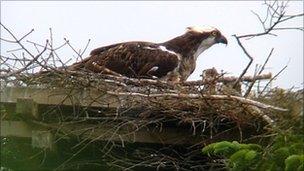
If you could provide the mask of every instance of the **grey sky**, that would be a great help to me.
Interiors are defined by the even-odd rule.
[[[234,39],[231,35],[235,34],[254,33],[262,31],[262,27],[259,23],[258,19],[253,15],[252,10],[265,16],[265,6],[263,6],[261,1],[242,2],[236,1],[230,1],[226,2],[220,1],[211,2],[187,1],[180,1],[174,2],[170,1],[156,2],[149,1],[113,2],[82,1],[66,2],[55,1],[45,2],[15,2],[1,1],[1,22],[15,33],[20,36],[34,28],[35,32],[27,39],[43,44],[49,36],[49,28],[53,28],[53,33],[55,45],[59,45],[63,43],[64,36],[69,39],[74,47],[78,49],[83,49],[88,39],[92,39],[90,45],[84,56],[87,56],[92,49],[102,46],[119,42],[138,40],[157,42],[165,41],[183,33],[188,26],[202,26],[207,25],[216,27],[227,37],[229,42],[227,48],[223,45],[215,45],[206,51],[198,58],[196,71],[188,78],[191,80],[199,79],[202,70],[213,67],[219,70],[223,70],[231,75],[239,75],[248,62],[248,60],[239,47]],[[303,32],[293,30],[291,31],[283,31],[277,32],[278,37],[268,36],[255,38],[244,42],[244,44],[255,59],[253,64],[248,74],[253,74],[255,64],[262,64],[266,58],[272,47],[276,48],[265,72],[269,72],[276,73],[289,62],[287,70],[279,76],[274,85],[285,88],[289,88],[293,86],[299,87],[303,87]],[[289,14],[303,13],[303,1],[293,1],[289,3]],[[76,55],[68,47],[59,52],[66,61]],[[14,47],[10,45],[2,44],[1,49],[1,54],[8,55],[6,51]],[[298,19],[286,24],[296,26],[302,26],[303,19]],[[10,38],[2,29],[2,37]]]

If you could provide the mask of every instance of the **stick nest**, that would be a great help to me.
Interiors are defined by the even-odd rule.
[[[204,72],[202,81],[192,81],[174,85],[156,80],[128,78],[81,71],[56,70],[41,72],[34,74],[20,74],[9,82],[7,86],[12,86],[12,84],[51,90],[59,90],[66,98],[54,107],[46,109],[39,120],[30,121],[57,131],[59,138],[64,134],[81,140],[74,146],[76,155],[91,143],[96,143],[101,146],[100,150],[108,165],[128,169],[141,167],[168,168],[178,168],[185,170],[195,167],[202,169],[210,168],[207,159],[201,156],[200,149],[205,145],[216,140],[243,140],[266,132],[261,127],[268,126],[272,127],[276,124],[269,114],[273,111],[286,111],[283,109],[242,97],[241,82],[237,88],[232,88],[237,78],[225,77],[218,74],[210,76]],[[163,143],[152,145],[133,144],[123,137],[137,134],[141,130],[147,130],[157,134],[171,128],[188,132],[188,137],[178,137],[175,143],[163,139]],[[93,137],[88,132],[100,129],[106,125],[111,125],[105,128],[106,133]],[[72,109],[67,109],[62,105],[66,101],[72,101]],[[67,168],[70,160],[66,160],[60,167]],[[68,126],[75,123],[74,129]],[[86,130],[81,132],[75,132],[75,130]],[[193,142],[189,137],[195,138]]]

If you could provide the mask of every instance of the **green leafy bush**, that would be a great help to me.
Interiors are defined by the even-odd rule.
[[[267,148],[263,148],[257,144],[241,144],[235,141],[232,142],[224,141],[213,143],[203,148],[202,151],[205,154],[210,156],[212,155],[224,157],[227,160],[226,165],[230,170],[235,171],[251,170],[272,171],[278,171],[282,170],[289,171],[304,171],[304,159],[303,148],[304,150],[303,136],[287,134],[288,135],[279,135],[275,138],[274,142],[271,146]]]

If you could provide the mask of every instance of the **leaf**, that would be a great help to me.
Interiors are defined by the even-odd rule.
[[[253,161],[258,155],[258,153],[256,151],[252,150],[248,151],[245,155],[245,160],[249,161]]]
[[[222,148],[217,148],[214,150],[214,154],[221,155],[225,155],[223,156],[229,157],[227,156],[226,155],[230,153],[230,148],[228,147],[220,147]]]
[[[240,150],[231,155],[231,157],[229,158],[231,162],[237,162],[237,160],[244,158],[245,158],[245,154],[250,150],[246,149],[243,149],[241,150]]]
[[[297,171],[303,171],[304,169],[304,163],[302,163],[297,169]]]
[[[294,154],[301,154],[303,151],[304,147],[304,143],[302,142],[300,143],[296,143],[291,145],[290,148],[289,147],[291,153]]]
[[[240,149],[249,149],[250,146],[247,144],[241,144],[239,145]]]
[[[261,146],[257,144],[248,144],[249,148],[249,149],[257,151],[262,151],[263,150]]]
[[[219,148],[226,147],[230,146],[232,143],[227,141],[222,141],[217,143],[216,143],[214,147],[215,149]]]
[[[247,149],[243,149],[241,150],[240,150],[231,155],[231,157],[229,159],[229,163],[230,167],[232,167],[231,171],[241,171],[246,169],[246,167],[248,167],[247,163],[249,163],[245,160],[245,156],[248,151],[249,153],[249,150]]]
[[[284,167],[284,162],[286,158],[290,155],[289,150],[287,147],[284,147],[280,148],[274,151],[273,156],[274,160],[278,166]]]
[[[227,157],[228,157],[237,151],[240,148],[237,145],[227,141],[223,141],[218,143],[214,146],[215,151],[214,149],[214,153],[217,154],[221,154],[226,156]]]
[[[302,155],[293,155],[289,156],[287,159],[286,157],[285,164],[285,171],[293,171],[298,170],[296,169],[302,165],[304,161],[303,162],[304,155],[300,156]]]
[[[209,154],[214,152],[214,147],[216,143],[211,143],[213,144],[210,144],[206,146],[202,149],[202,153],[204,154],[208,154],[209,156]]]

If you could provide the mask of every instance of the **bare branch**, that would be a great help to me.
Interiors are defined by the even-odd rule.
[[[33,28],[31,31],[26,34],[18,40],[19,42],[23,40],[24,38],[31,34],[34,30]]]
[[[8,40],[1,37],[0,40],[11,43],[16,43],[16,42],[12,40]]]
[[[89,39],[83,51],[80,55],[81,56],[83,56],[87,49],[90,43],[91,39]]]
[[[44,49],[30,61],[22,68],[6,74],[2,75],[0,75],[0,79],[1,77],[2,79],[13,75],[16,75],[28,69],[28,67],[34,63],[36,61],[37,61],[38,58],[45,52],[47,48],[46,49],[48,42],[47,40],[46,43],[46,44]]]
[[[273,1],[273,3],[272,4],[265,2],[265,3],[267,6],[267,13],[265,18],[263,21],[262,19],[259,14],[258,14],[253,11],[251,12],[257,17],[260,22],[262,26],[264,31],[259,33],[255,33],[242,35],[236,36],[239,38],[251,38],[259,36],[268,35],[272,35],[276,36],[275,34],[271,33],[272,31],[277,30],[298,30],[303,31],[303,27],[288,27],[284,28],[278,27],[277,26],[282,23],[297,17],[303,17],[304,15],[304,13],[299,14],[287,15],[286,14],[286,10],[288,2],[284,3],[283,0],[281,4],[279,4],[279,1]],[[269,22],[269,26],[267,28],[266,25],[267,20]]]
[[[286,109],[280,108],[265,104],[252,100],[241,97],[228,95],[212,95],[192,94],[181,94],[183,93],[176,94],[172,93],[152,94],[147,94],[128,92],[119,92],[107,91],[108,94],[120,96],[136,96],[153,98],[156,97],[165,97],[184,98],[189,98],[193,99],[204,98],[214,100],[236,100],[242,103],[251,105],[264,109],[271,109],[281,111],[289,111]]]
[[[274,50],[274,48],[272,48],[270,52],[263,65],[262,66],[262,67],[258,74],[260,74],[264,71],[265,67],[269,60]]]
[[[74,47],[70,44],[69,39],[68,41],[65,37],[64,39],[65,41],[68,46],[77,54],[77,59],[79,57],[82,61],[83,59],[80,53],[77,52]]]
[[[264,88],[259,94],[259,96],[263,94],[263,93],[272,81],[276,78],[286,69],[288,65],[286,65],[272,78],[271,78]]]
[[[238,36],[234,35],[233,35],[236,39],[238,44],[242,49],[245,54],[249,59],[250,60],[249,62],[239,77],[235,82],[233,86],[234,89],[240,81],[243,76],[244,76],[251,65],[253,61],[253,57],[250,55],[242,44]]]
[[[256,77],[248,76],[244,76],[239,80],[242,82],[253,82],[255,80],[267,80],[271,78],[272,76],[271,72],[266,74],[258,75]],[[220,83],[220,82],[225,83],[234,82],[240,78],[238,77],[221,77],[216,80],[216,81]],[[189,86],[198,86],[202,85],[207,84],[207,83],[201,80],[197,80],[199,81],[187,81],[183,83],[182,84],[182,85]]]

